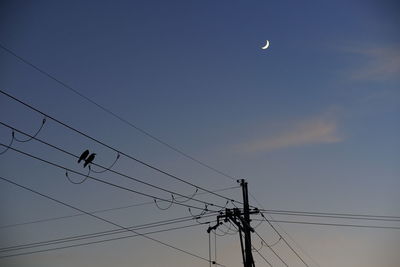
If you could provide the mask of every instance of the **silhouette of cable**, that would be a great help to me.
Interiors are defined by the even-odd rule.
[[[194,198],[194,195],[189,197],[187,196],[164,188],[144,181],[140,179],[121,173],[111,169],[107,170],[122,177],[123,177],[137,182],[157,189],[171,194],[172,195],[176,195],[183,198],[192,200],[206,204],[212,206],[216,206],[221,208],[225,207],[221,206]],[[33,139],[39,142],[57,150],[73,157],[78,158],[80,157],[76,155],[59,147],[42,140],[34,136]],[[76,184],[80,184],[86,181],[89,176],[91,168],[81,181],[73,181],[69,176],[67,171],[66,176],[71,183]],[[29,134],[5,123],[0,121],[0,124],[13,130],[21,133],[30,137],[32,136]],[[98,164],[92,162],[91,164],[104,168],[104,167]],[[197,187],[195,193],[199,192]],[[155,204],[159,207],[157,203]],[[174,199],[174,196],[171,198]]]
[[[290,223],[295,224],[307,224],[312,225],[331,226],[336,226],[349,227],[362,228],[381,229],[385,229],[400,230],[400,227],[394,226],[386,226],[370,225],[350,224],[329,223],[316,222],[304,221],[298,221],[290,220],[292,221],[282,220],[277,220],[273,219],[275,220],[267,220],[270,222]],[[258,220],[256,219],[255,219],[256,221]]]
[[[161,210],[166,210],[170,208],[173,204],[173,199],[171,199],[169,204],[165,207],[158,206],[160,205],[157,203],[157,199],[155,198],[154,197],[154,202],[157,208]]]
[[[262,212],[260,212],[261,215],[264,219],[271,227],[279,236],[292,251],[303,263],[305,266],[309,267],[309,266],[299,254],[294,249],[286,240],[277,230],[270,221],[266,218]]]
[[[208,232],[208,241],[209,251],[208,249],[209,255],[209,265],[210,267],[212,266],[211,247],[211,234],[212,233]]]
[[[258,254],[270,267],[274,267],[273,266],[262,254],[258,251],[255,252]]]
[[[228,229],[224,230],[220,229],[220,227],[216,228],[220,231],[224,233],[224,235],[228,234],[229,235],[236,235],[238,232],[238,230],[232,230],[232,228],[236,228],[232,223],[231,221],[227,221],[229,222],[229,226],[224,225],[226,224],[221,224],[227,228]]]
[[[15,136],[14,137],[15,140],[19,142],[26,142],[30,141],[38,135],[42,129],[46,121],[46,118],[43,118],[42,123],[40,127],[35,134],[30,137],[29,138],[25,140],[19,139]]]
[[[305,261],[299,254],[287,241],[272,224],[269,220],[267,220],[262,212],[260,212],[260,213],[264,219],[278,235],[290,249],[301,261],[306,267],[310,267]],[[311,256],[302,249],[288,233],[281,227],[277,224],[286,235],[300,248],[300,250],[318,266],[320,266]],[[249,194],[260,207],[264,210],[265,210],[263,206],[261,204],[255,197],[253,194],[249,193]],[[272,217],[270,214],[269,216],[272,218]]]
[[[0,175],[0,179],[4,181],[31,192],[53,201],[57,203],[75,210],[97,219],[105,222],[120,228],[138,235],[142,237],[160,244],[175,250],[186,254],[191,256],[202,260],[208,262],[208,260],[203,257],[183,249],[177,247],[166,242],[153,238],[141,233],[123,226],[112,221],[90,213],[79,208],[69,204],[47,195],[39,192],[30,188],[17,183],[1,176]],[[223,265],[216,263],[218,265],[223,266]]]
[[[11,141],[10,142],[8,146],[4,146],[6,147],[2,152],[1,150],[0,155],[2,155],[6,153],[12,145],[14,140],[14,131],[12,131]]]
[[[67,170],[65,173],[66,178],[67,176],[68,181],[74,184],[81,184],[85,182],[89,177],[90,171],[90,169],[88,169],[88,173],[85,175],[83,179],[79,181],[75,181],[70,178]]]
[[[112,164],[109,167],[105,168],[103,166],[103,170],[99,171],[94,170],[90,167],[92,166],[90,164],[88,167],[92,172],[97,173],[103,173],[107,171],[110,171],[111,169],[116,163],[120,157],[120,154],[118,153],[116,158]],[[93,162],[92,163],[93,165]]]
[[[274,249],[268,245],[268,243],[263,239],[259,233],[255,230],[254,232],[264,243],[273,253],[286,267],[290,267],[289,266],[282,258],[283,257],[280,257]]]
[[[253,250],[267,263],[270,267],[274,267],[273,266],[257,249],[256,251],[253,245],[251,245],[252,250]],[[236,231],[240,234],[238,235],[242,235],[242,234],[241,230],[240,232],[236,225],[232,225],[238,230]],[[253,267],[254,265],[254,258],[253,260]]]
[[[64,249],[77,247],[81,246],[85,246],[93,244],[105,243],[106,242],[120,240],[134,237],[141,236],[142,235],[136,234],[132,235],[130,235],[119,237],[105,239],[96,241],[92,241],[88,242],[69,245],[58,247],[44,249],[32,251],[17,253],[1,256],[0,255],[0,259],[5,258],[15,257],[34,254],[52,251]],[[198,226],[200,225],[196,223],[196,224],[187,225],[183,226],[170,228],[147,232],[142,234],[143,235],[149,235],[163,232],[167,232],[175,230],[179,230],[192,227]],[[223,266],[225,265],[222,265],[218,264],[218,265]]]
[[[214,231],[214,262],[217,262],[217,236],[215,232],[215,229]]]
[[[258,249],[253,246],[251,247],[253,247],[252,250],[253,251],[259,251],[264,247],[262,239],[260,243],[260,248]]]
[[[126,233],[126,230],[116,229],[111,230],[101,231],[97,232],[88,234],[76,235],[60,238],[49,240],[16,245],[5,247],[0,248],[0,253],[2,253],[19,250],[26,249],[65,243],[79,241],[89,239],[96,238],[124,233]],[[140,225],[127,227],[128,228],[134,230],[140,230],[159,227],[163,226],[191,221],[194,219],[190,217],[181,217],[179,218],[171,219],[153,222]],[[208,224],[208,222],[197,222],[198,225]],[[202,218],[208,218],[215,215],[209,214]]]
[[[201,213],[196,215],[192,213],[191,209],[190,208],[189,206],[188,210],[189,212],[193,218],[197,218],[203,216],[208,210],[208,206],[206,205],[202,211],[201,212]]]
[[[279,243],[282,239],[280,236],[279,239],[271,245],[265,244],[267,247],[273,247]],[[255,250],[260,251],[264,246],[264,242],[265,241],[261,240],[261,247],[259,249],[255,249]]]
[[[195,191],[192,195],[188,197],[187,196],[185,200],[179,201],[175,198],[173,194],[172,193],[172,198],[174,202],[176,202],[183,203],[191,200],[195,197],[198,192],[198,188],[197,187]]]
[[[68,215],[62,216],[43,219],[25,222],[12,224],[4,225],[0,226],[0,230],[1,229],[20,226],[32,224],[41,223],[71,218],[76,217],[84,216],[86,214],[80,213],[78,214]],[[89,212],[95,214],[105,212],[112,211],[134,207],[154,204],[154,202],[152,201],[149,201],[145,202],[133,204],[111,208],[91,211]],[[239,188],[236,186],[233,187],[223,188],[213,191],[224,191]],[[203,194],[209,194],[206,192],[202,192],[198,195]],[[193,216],[191,215],[187,217],[189,217],[193,218]]]
[[[316,212],[305,211],[281,210],[260,210],[263,212],[267,214],[283,215],[288,216],[299,216],[312,217],[331,218],[342,219],[363,220],[367,220],[388,221],[400,221],[400,217],[398,216],[386,216],[380,215],[362,214],[338,213]]]
[[[27,107],[32,110],[38,113],[43,115],[57,123],[95,142],[109,149],[127,157],[128,158],[137,162],[153,170],[163,174],[169,177],[184,183],[193,187],[198,188],[204,191],[215,195],[221,198],[242,204],[243,203],[234,199],[229,198],[217,193],[214,193],[210,190],[199,186],[185,180],[179,177],[168,172],[164,171],[159,168],[152,165],[136,158],[113,147],[108,145],[101,141],[86,134],[51,116],[26,103],[7,93],[0,89],[0,93]]]
[[[145,193],[125,187],[109,182],[100,179],[89,175],[87,177],[93,180],[110,186],[134,193],[154,199],[156,198],[163,201],[168,202],[170,200],[159,197]],[[10,147],[10,149],[19,153],[40,161],[61,169],[63,169],[76,174],[86,177],[86,174],[79,172],[58,164],[49,161],[33,155],[29,153]],[[183,203],[175,203],[178,205],[196,209],[203,210],[203,208]],[[6,145],[0,143],[1,147]],[[213,210],[213,211],[218,212],[217,210]]]
[[[24,63],[30,66],[41,73],[59,84],[63,87],[74,93],[80,97],[86,100],[97,107],[129,126],[135,129],[141,133],[159,143],[181,155],[225,177],[231,180],[235,181],[236,179],[230,175],[204,162],[197,159],[183,151],[175,147],[159,138],[147,131],[139,127],[135,124],[125,119],[119,115],[107,108],[101,105],[64,82],[52,75],[48,72],[40,68],[31,62],[20,56],[10,49],[6,47],[0,43],[0,47],[11,55],[15,57]]]

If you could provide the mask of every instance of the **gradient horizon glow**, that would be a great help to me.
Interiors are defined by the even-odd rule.
[[[249,190],[266,209],[274,209],[400,216],[400,65],[399,4],[395,1],[226,1],[5,1],[0,2],[0,43],[98,103],[145,130],[202,161],[239,179],[244,178],[249,182]],[[110,145],[196,184],[211,190],[235,186],[235,182],[203,167],[152,140],[0,49],[0,89]],[[293,245],[311,267],[400,267],[400,230],[351,228],[281,223],[282,227],[295,239]],[[16,257],[0,259],[0,266],[69,267],[76,266],[161,267],[208,266],[208,263],[139,237]],[[88,211],[124,206],[154,200],[88,180],[81,185],[69,184],[64,171],[25,157],[13,151],[8,151],[0,157],[0,175]],[[61,220],[0,229],[0,247],[4,247],[114,229],[107,223],[85,216]],[[72,210],[0,181],[0,226],[75,214]],[[108,165],[117,157],[115,153],[48,120],[37,137],[78,154],[87,149],[96,153],[96,163]],[[101,213],[104,218],[125,226],[129,226],[190,215],[187,209],[176,205],[164,211],[151,204]],[[207,224],[151,236],[208,258]],[[0,121],[32,134],[38,129],[43,118],[0,94]],[[195,189],[148,169],[122,156],[114,169],[186,195],[192,195]],[[217,237],[217,261],[229,267],[242,267],[238,235]],[[34,141],[14,143],[13,147],[79,170],[76,160]],[[133,189],[166,198],[171,195],[105,172],[98,177]],[[274,248],[293,267],[304,266],[281,241]],[[272,245],[278,238],[266,223],[256,229]],[[394,222],[338,221],[325,219],[318,221],[400,226]],[[260,251],[276,267],[285,266],[264,246]],[[0,143],[9,144],[12,131],[0,125]],[[225,206],[225,200],[209,195],[198,195],[202,199]],[[222,192],[232,198],[241,199],[240,188]],[[255,252],[256,266],[267,266]],[[261,247],[260,239],[253,235],[254,247]],[[262,50],[267,40],[271,41],[268,49]],[[280,219],[294,219],[289,217],[275,216]]]

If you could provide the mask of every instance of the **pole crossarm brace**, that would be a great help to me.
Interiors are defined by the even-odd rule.
[[[207,229],[207,234],[216,229],[225,222],[231,221],[238,229],[238,234],[239,232],[242,254],[244,267],[255,267],[255,266],[252,254],[251,233],[255,231],[253,227],[251,227],[251,223],[250,214],[258,214],[259,210],[257,208],[250,210],[248,201],[248,197],[247,182],[246,183],[244,179],[238,180],[242,188],[243,196],[243,210],[236,207],[232,209],[226,208],[225,211],[221,211],[217,217],[217,221],[215,225],[211,226]],[[243,240],[243,236],[244,234],[244,243]]]

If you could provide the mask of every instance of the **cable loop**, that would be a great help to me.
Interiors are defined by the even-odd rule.
[[[262,219],[257,225],[253,227],[253,229],[257,229],[263,222]]]
[[[229,235],[236,235],[238,232],[238,230],[234,230],[232,233],[232,228],[234,228],[232,223],[233,222],[229,221],[229,226],[227,227],[224,223],[225,228],[226,226],[227,228],[226,232],[221,230],[223,232],[224,232]]]
[[[89,177],[91,171],[89,167],[88,172],[84,178],[80,181],[74,181],[70,178],[67,170],[64,171],[66,171],[65,174],[65,175],[69,181],[70,182],[74,184],[81,184],[86,181]]]
[[[166,208],[162,208],[162,207],[158,205],[157,200],[158,199],[154,198],[155,205],[156,205],[158,209],[162,210],[166,210],[170,208],[173,204],[174,203],[173,198],[171,200],[169,204]],[[167,202],[164,200],[163,200],[163,201]]]
[[[258,249],[257,249],[254,247],[253,246],[252,251],[258,252],[264,247],[264,243],[261,239],[260,245],[261,244],[260,248]]]
[[[25,140],[19,139],[14,135],[14,139],[19,142],[26,142],[30,141],[36,137],[42,129],[46,121],[46,117],[44,117],[42,121],[42,123],[40,127],[35,134],[29,137],[27,137],[29,138]]]
[[[209,205],[205,204],[205,208],[199,213],[201,214],[195,215],[193,214],[190,207],[188,209],[189,212],[194,219],[198,219],[202,217],[204,215],[210,210],[208,210],[208,206]]]
[[[270,248],[278,244],[282,239],[281,235],[278,240],[274,243],[271,245],[265,244]]]
[[[14,131],[12,131],[12,135],[11,140],[8,146],[4,145],[2,145],[6,147],[4,151],[0,152],[0,155],[2,155],[6,153],[10,148],[12,145],[15,138],[14,135],[15,137]]]
[[[193,199],[196,195],[198,191],[198,190],[197,186],[196,189],[194,193],[189,197],[187,197],[185,196],[181,198],[186,198],[186,200],[181,201],[177,201],[177,200],[172,194],[173,200],[174,202],[179,203],[184,203],[189,201]]]
[[[193,218],[194,219],[195,219],[197,223],[201,224],[205,224],[199,221],[199,219],[200,219],[209,211],[208,208],[207,204],[205,204],[205,208],[199,213],[201,214],[195,215],[193,214],[190,207],[188,209],[189,212]]]
[[[120,157],[120,153],[118,151],[116,158],[112,164],[107,168],[102,167],[100,167],[104,169],[100,171],[97,171],[92,169],[91,168],[92,172],[97,173],[103,173],[107,171],[111,170],[111,169],[116,163]],[[90,169],[90,164],[89,167]],[[97,166],[99,166],[98,164]]]

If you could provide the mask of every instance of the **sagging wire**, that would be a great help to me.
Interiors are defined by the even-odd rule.
[[[208,232],[208,237],[209,253],[209,265],[210,267],[212,266],[211,255],[211,232]],[[210,228],[210,223],[209,226]]]
[[[225,210],[229,203],[230,202],[232,202],[232,200],[227,200],[224,206],[224,208],[222,208],[219,212],[221,215],[223,212],[223,210]],[[216,230],[213,232],[215,232],[215,236],[216,235],[221,237],[226,235],[227,233],[224,232],[218,228],[217,229],[221,232],[223,233],[221,234],[216,233]],[[234,205],[233,202],[232,204]]]
[[[209,266],[211,267],[212,265],[213,263],[213,265],[217,264],[216,261],[216,235],[214,241],[215,241],[214,244],[214,260],[212,260],[212,255],[211,238],[211,231],[207,231],[208,233],[208,237],[209,253]],[[210,225],[209,223],[209,227],[210,229]],[[214,232],[215,234],[215,231]]]
[[[189,197],[184,197],[187,199],[185,200],[179,201],[175,198],[173,194],[172,193],[172,198],[174,202],[179,203],[184,203],[193,199],[196,195],[199,189],[196,186],[196,189],[194,193]]]
[[[162,210],[166,210],[170,208],[173,204],[174,200],[173,202],[173,197],[171,200],[168,206],[164,208],[163,208],[157,204],[157,200],[158,199],[154,198],[155,205],[156,205],[158,209]]]
[[[11,140],[8,146],[7,145],[4,151],[0,152],[0,156],[1,155],[5,153],[9,150],[12,145],[14,141],[14,140],[18,142],[26,142],[30,141],[36,137],[42,129],[46,121],[46,117],[44,117],[41,125],[34,135],[29,137],[25,140],[19,139],[17,138],[14,130],[12,130],[11,137],[12,135]]]
[[[9,150],[12,145],[15,138],[15,134],[13,130],[12,133],[12,137],[10,142],[8,146],[3,145],[6,147],[4,151],[0,152],[0,156],[1,155],[5,153]]]
[[[39,133],[42,129],[46,121],[46,117],[44,117],[42,121],[42,123],[40,127],[34,135],[25,140],[19,139],[14,135],[13,137],[16,141],[21,142],[27,142],[35,138]],[[14,134],[14,131],[13,132]]]
[[[252,247],[252,251],[258,252],[264,247],[264,243],[261,239],[260,245],[261,245],[259,249],[258,247],[258,249],[253,246]]]
[[[111,170],[111,169],[116,163],[120,157],[120,153],[118,151],[118,153],[115,160],[114,161],[108,168],[100,167],[104,169],[105,170],[97,171],[92,169],[91,166],[90,164],[89,167],[90,168],[92,172],[97,173],[103,173],[107,171]]]
[[[273,247],[279,243],[282,239],[282,237],[279,237],[279,239],[271,245],[269,245],[265,242],[262,239],[260,243],[261,243],[261,247],[258,249],[257,249],[253,247],[252,250],[258,252],[265,246],[271,249]]]
[[[256,229],[263,223],[263,222],[261,219],[260,222],[255,226],[251,228]]]
[[[159,208],[161,210],[166,210],[170,208],[174,203],[181,204],[188,201],[192,200],[194,198],[198,191],[198,188],[196,188],[195,192],[189,197],[185,196],[181,198],[186,198],[186,200],[181,201],[177,201],[177,198],[173,195],[175,194],[171,194],[171,198],[170,202],[168,206],[164,208],[158,205],[156,197],[155,199],[154,197],[154,201],[158,209]],[[189,212],[193,218],[200,217],[204,215],[208,210],[208,207],[206,203],[205,205],[205,209],[201,211],[200,215],[193,215],[189,207]]]
[[[189,212],[193,218],[201,218],[205,213],[209,211],[208,209],[208,205],[206,204],[205,203],[205,207],[201,212],[201,213],[197,215],[193,214],[190,207],[188,209]]]
[[[224,231],[219,229],[222,232],[229,235],[236,235],[238,232],[238,230],[232,230],[232,228],[236,229],[236,226],[235,228],[231,221],[229,221],[229,226],[226,226],[224,223],[224,226],[228,229]]]
[[[227,234],[225,233],[221,234],[217,233],[216,232],[215,230],[215,235],[220,236],[218,237],[223,237]],[[221,229],[220,231],[222,232]]]
[[[279,238],[276,242],[271,245],[268,246],[267,244],[267,246],[271,248],[272,247],[276,245],[282,240],[282,236],[279,236]]]
[[[85,182],[89,177],[91,171],[89,167],[88,172],[84,178],[80,181],[74,181],[70,178],[67,170],[64,171],[66,171],[65,174],[65,175],[69,181],[70,182],[74,184],[81,184]]]
[[[217,262],[217,237],[215,229],[214,232],[214,262]]]

